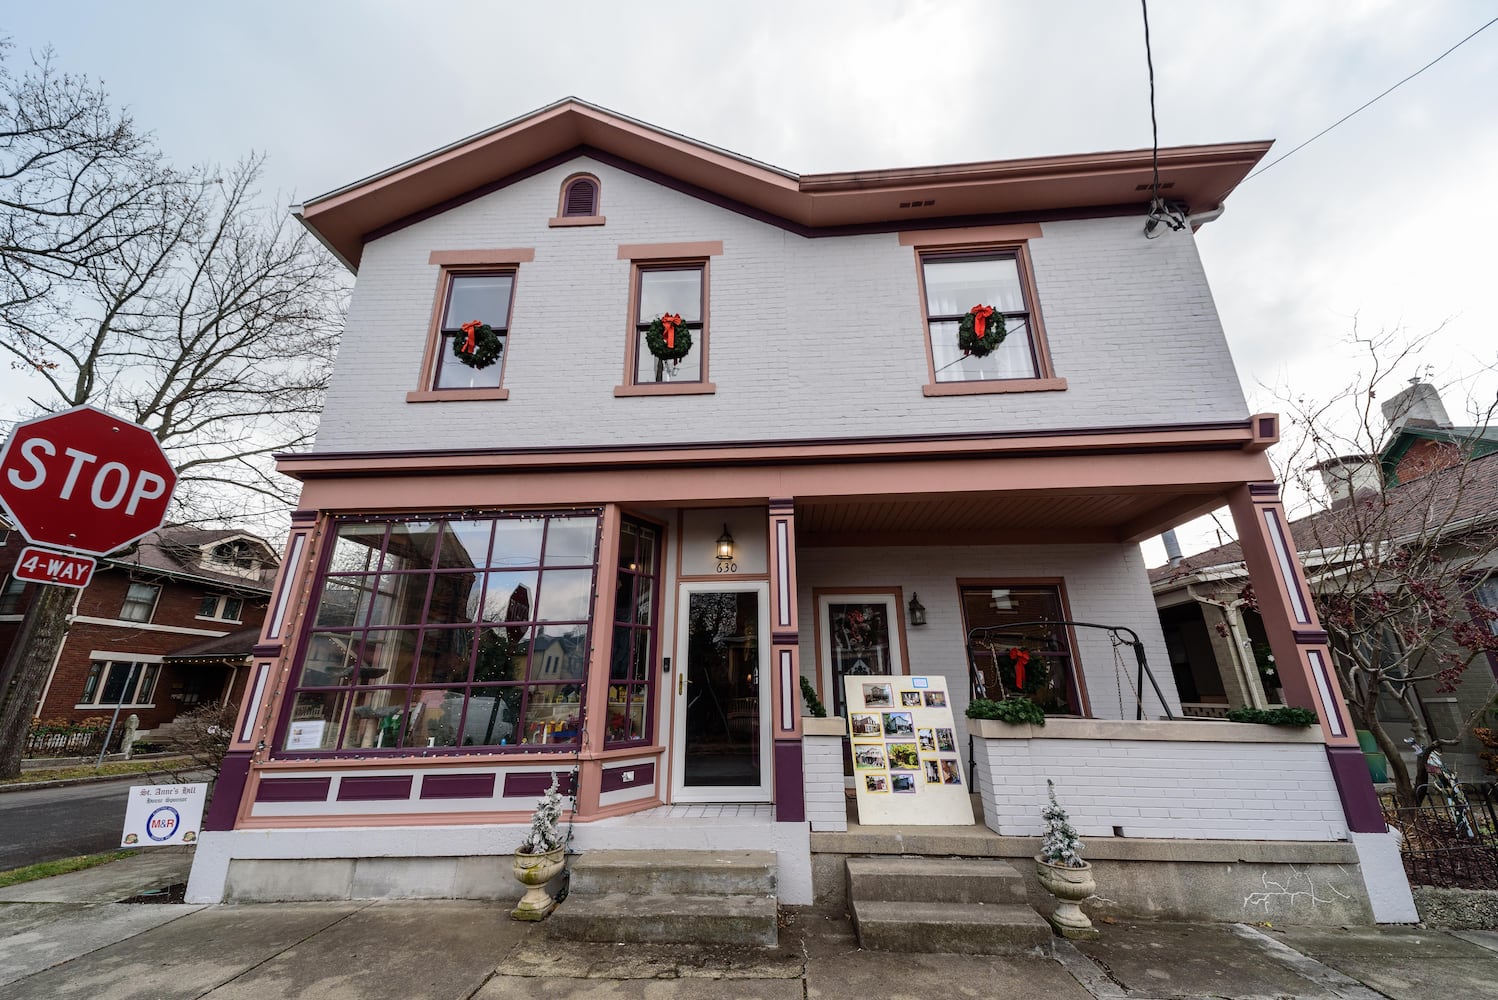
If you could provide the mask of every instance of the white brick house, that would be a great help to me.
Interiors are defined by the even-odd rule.
[[[199,852],[194,898],[233,896],[255,862],[409,857],[413,893],[426,878],[451,888],[467,857],[511,850],[536,795],[555,774],[574,781],[578,843],[621,846],[652,839],[779,850],[783,902],[811,902],[811,836],[844,824],[841,749],[834,736],[804,738],[799,674],[836,710],[844,670],[944,675],[952,692],[961,747],[968,747],[969,633],[1038,617],[1133,628],[1162,686],[1142,703],[1149,720],[1179,714],[1138,540],[1230,501],[1281,660],[1301,664],[1288,696],[1323,720],[1305,739],[1131,730],[1136,709],[1107,633],[1057,624],[1020,635],[1037,657],[1027,694],[1083,730],[986,739],[972,781],[1001,837],[1032,834],[1035,784],[990,765],[1002,757],[1027,773],[1073,760],[1080,789],[1097,754],[1142,762],[1084,812],[1093,836],[1343,842],[1385,834],[1292,553],[1281,561],[1283,516],[1263,450],[1277,438],[1276,417],[1248,414],[1192,236],[1269,147],[1251,143],[1160,150],[1161,180],[1194,223],[1145,239],[1149,151],[800,177],[570,99],[305,203],[299,218],[359,276],[315,447],[280,461],[304,489],[252,685]],[[1212,785],[1217,803],[1188,818],[1146,799],[1165,741],[1176,768]],[[1236,758],[1260,768],[1272,757],[1300,775],[1290,817],[1233,788]],[[976,298],[1004,316],[1003,346],[983,359],[957,348],[957,325]],[[675,314],[693,346],[676,368],[650,356],[648,326]],[[497,337],[498,362],[480,370],[463,363],[468,321],[481,321],[473,351]],[[353,861],[316,894],[358,894]],[[926,623],[906,624],[917,594]]]

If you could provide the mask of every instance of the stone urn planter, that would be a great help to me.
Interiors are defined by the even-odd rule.
[[[528,888],[512,913],[515,919],[529,921],[543,920],[556,907],[556,902],[544,887],[561,872],[565,858],[565,846],[559,846],[550,851],[535,854],[518,851],[514,853],[513,869],[515,878]]]
[[[1079,868],[1049,863],[1036,856],[1037,876],[1043,888],[1058,900],[1058,906],[1048,919],[1058,934],[1068,939],[1093,939],[1100,935],[1078,904],[1096,893],[1096,885],[1090,864],[1085,863]]]

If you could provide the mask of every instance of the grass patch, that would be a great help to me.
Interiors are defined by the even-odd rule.
[[[82,870],[135,855],[139,852],[135,850],[118,850],[104,853],[67,858],[0,872],[0,888],[6,887],[56,875]]]
[[[80,778],[85,777],[127,775],[155,771],[169,770],[176,761],[155,761],[123,761],[106,763],[100,767],[86,766],[23,771],[22,775],[17,778],[0,779],[0,785]]]

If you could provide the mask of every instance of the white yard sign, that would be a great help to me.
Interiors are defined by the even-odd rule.
[[[195,843],[200,835],[207,783],[141,786],[131,786],[121,846],[136,847]]]
[[[970,825],[975,823],[969,788],[964,779],[953,718],[944,676],[845,676],[844,680],[859,818],[862,825]]]

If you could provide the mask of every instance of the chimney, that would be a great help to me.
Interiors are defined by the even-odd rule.
[[[1396,434],[1405,427],[1449,428],[1453,426],[1442,403],[1439,393],[1434,386],[1412,378],[1410,387],[1381,404],[1381,411],[1389,427],[1390,435]]]
[[[1319,474],[1330,501],[1334,505],[1366,492],[1376,492],[1382,487],[1382,475],[1380,466],[1375,457],[1366,455],[1352,455],[1329,459],[1312,466]]]
[[[1183,560],[1181,549],[1176,535],[1173,529],[1168,529],[1160,536],[1164,545],[1169,567],[1174,568],[1180,565]]]

